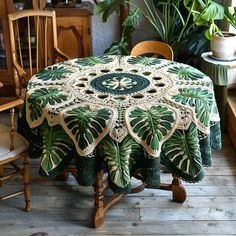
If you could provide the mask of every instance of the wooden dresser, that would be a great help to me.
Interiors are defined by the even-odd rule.
[[[92,48],[91,25],[91,17],[93,10],[92,4],[86,2],[78,8],[46,8],[51,9],[56,11],[57,22],[58,40],[58,44],[60,49],[72,58],[81,57],[92,56]]]

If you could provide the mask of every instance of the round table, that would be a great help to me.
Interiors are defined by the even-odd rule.
[[[211,148],[219,149],[221,145],[219,118],[211,79],[198,70],[188,65],[162,59],[142,57],[120,56],[101,56],[75,59],[50,66],[34,76],[29,82],[25,102],[25,109],[22,113],[24,118],[24,111],[27,122],[22,122],[21,126],[33,147],[30,151],[31,156],[37,156],[39,151],[42,159],[40,174],[50,176],[59,174],[71,160],[75,158],[78,171],[78,182],[82,185],[91,185],[102,162],[108,172],[109,184],[114,192],[130,193],[130,178],[139,173],[149,187],[158,187],[160,183],[160,162],[174,174],[189,182],[199,182],[203,177],[203,166],[211,165]],[[29,124],[28,131],[26,124]]]

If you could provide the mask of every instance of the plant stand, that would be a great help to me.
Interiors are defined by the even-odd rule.
[[[206,52],[201,55],[202,59],[201,68],[204,73],[210,77],[213,82],[214,86],[215,95],[218,108],[221,120],[221,130],[224,134],[226,131],[226,118],[227,96],[227,89],[230,84],[235,83],[236,86],[236,60],[230,61],[223,61],[212,58],[212,53],[210,52]]]

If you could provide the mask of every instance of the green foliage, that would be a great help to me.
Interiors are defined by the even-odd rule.
[[[128,16],[124,21],[123,24],[123,28],[121,37],[119,41],[116,41],[111,44],[110,47],[105,50],[105,54],[112,55],[126,55],[130,54],[129,45],[130,38],[131,34],[135,29],[135,26],[138,25],[139,21],[139,9],[137,9],[135,10],[130,12]]]
[[[125,0],[105,0],[96,5],[95,10],[95,14],[102,14],[102,18],[103,22],[106,22],[110,15],[111,15],[115,12],[117,12],[119,14],[120,9],[120,5],[124,5],[125,6],[127,1]]]
[[[230,24],[236,29],[236,7],[226,7],[225,10],[225,17]]]

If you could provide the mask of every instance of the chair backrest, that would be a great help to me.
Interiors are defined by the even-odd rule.
[[[135,45],[131,51],[131,55],[134,56],[147,55],[147,54],[155,57],[159,57],[161,56],[165,58],[166,59],[173,60],[174,56],[172,48],[167,44],[163,42],[159,41],[143,41]]]
[[[68,57],[58,49],[57,36],[56,20],[55,11],[41,10],[20,10],[22,11],[17,11],[8,15],[9,19],[10,39],[11,48],[12,52],[12,61],[14,69],[14,75],[16,86],[16,95],[20,95],[23,81],[26,84],[29,79],[36,73],[42,70],[47,66],[55,63],[56,54],[60,56],[63,59],[68,59]]]

